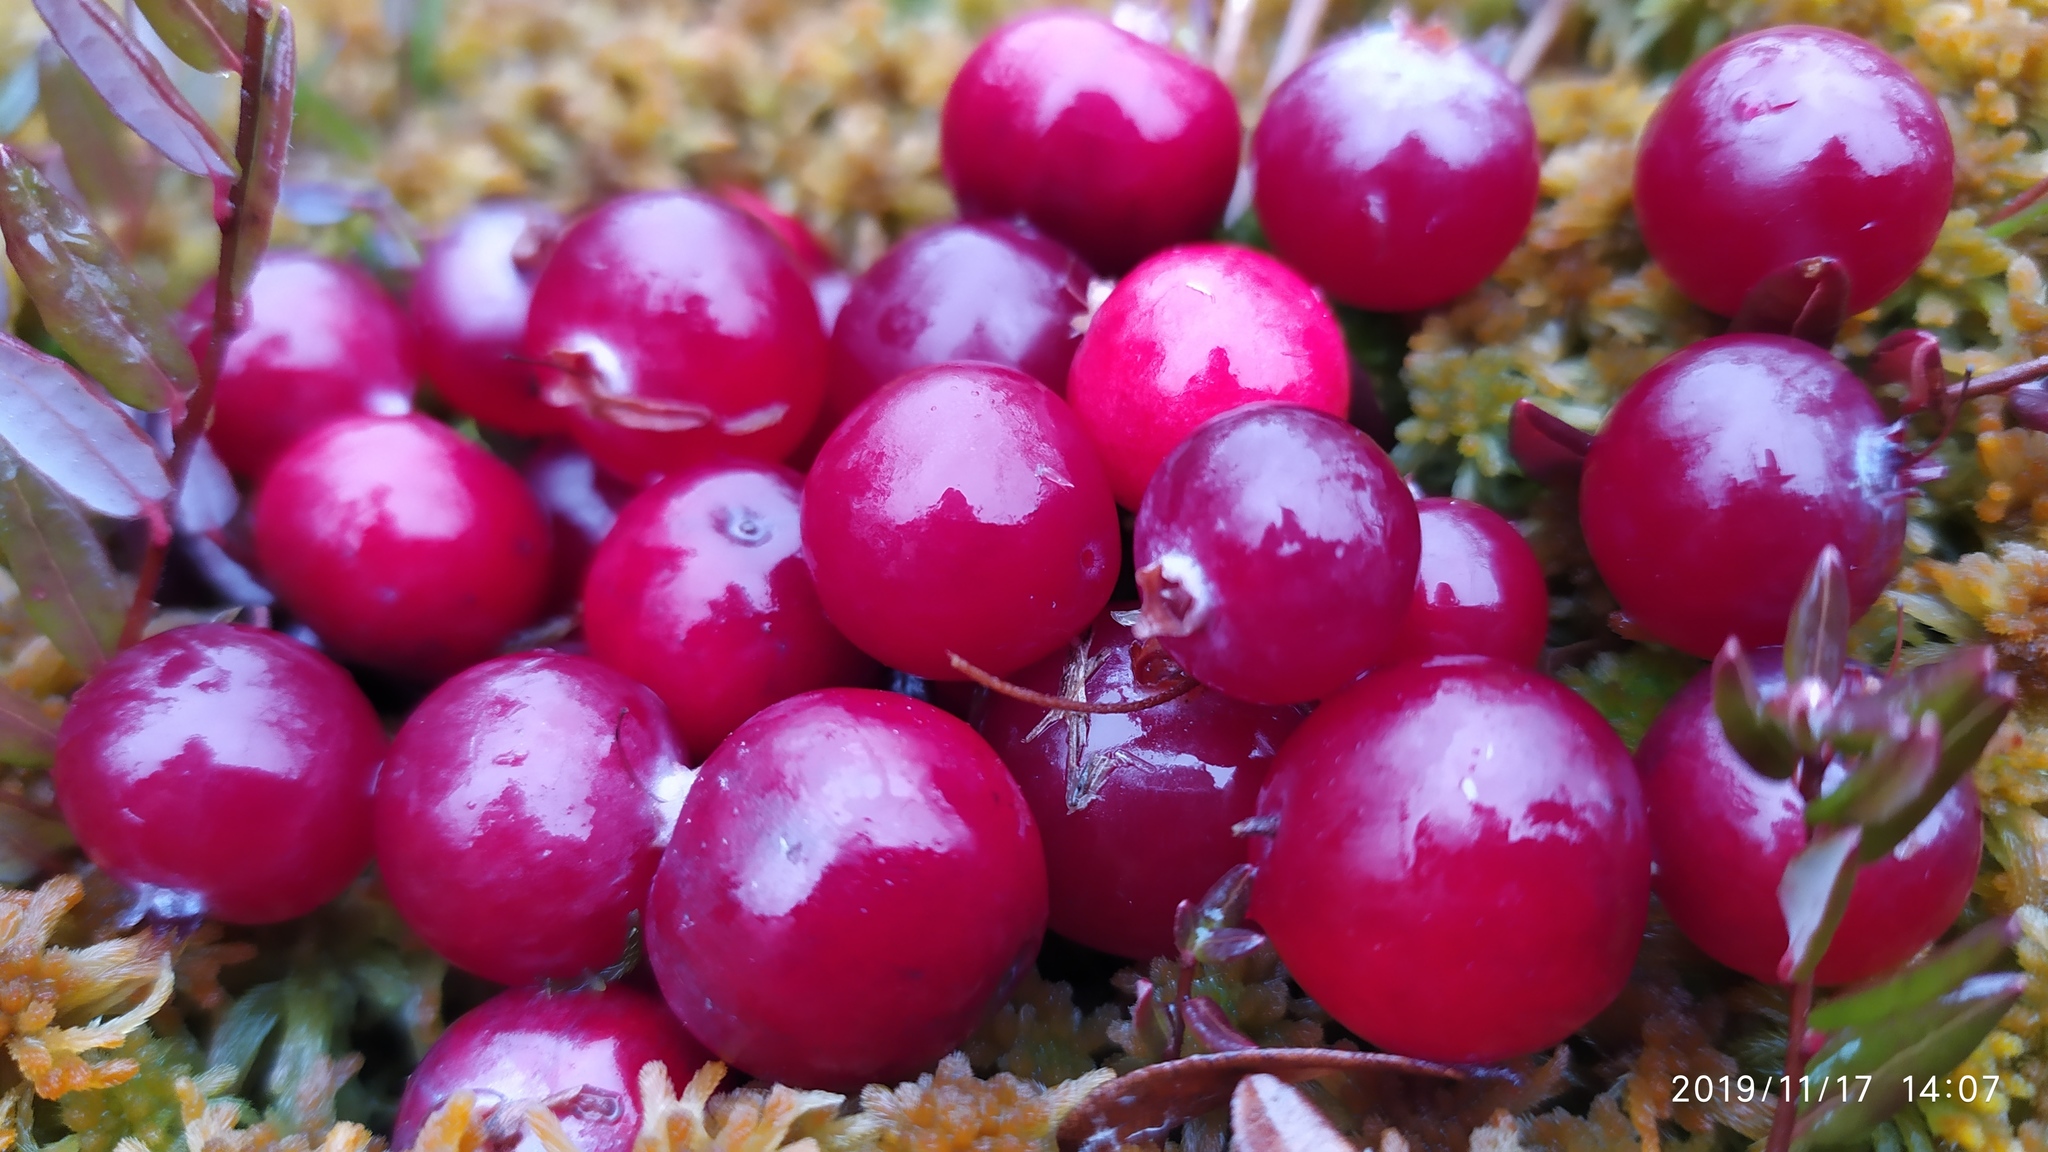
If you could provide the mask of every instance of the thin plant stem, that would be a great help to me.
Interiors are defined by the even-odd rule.
[[[1775,1110],[1765,1152],[1789,1152],[1800,1100],[1804,1095],[1803,1079],[1806,1065],[1807,1022],[1814,995],[1814,980],[1810,975],[1791,986],[1783,1087],[1784,1093]],[[1819,796],[1827,764],[1832,758],[1832,751],[1823,747],[1821,755],[1803,757],[1795,775],[1804,803],[1810,803]],[[1810,831],[1805,838],[1810,842]]]
[[[1983,396],[2003,393],[2019,386],[2048,378],[2048,357],[2040,357],[1965,380],[1955,389],[1954,398],[1958,402]]]
[[[1328,0],[1292,0],[1287,13],[1280,40],[1261,90],[1261,99],[1268,97],[1305,59],[1313,45],[1327,11]]]
[[[1142,711],[1164,704],[1187,694],[1199,686],[1193,678],[1187,676],[1160,692],[1134,700],[1116,702],[1094,703],[1041,693],[1006,680],[984,670],[957,654],[948,652],[949,663],[957,671],[986,688],[1024,703],[1054,711],[1095,715],[1126,714]]]
[[[1510,81],[1518,85],[1526,83],[1540,64],[1554,42],[1574,0],[1545,0],[1534,14],[1515,45],[1503,71]]]
[[[1220,24],[1217,32],[1211,64],[1212,68],[1227,85],[1233,83],[1256,5],[1256,0],[1224,0]]]

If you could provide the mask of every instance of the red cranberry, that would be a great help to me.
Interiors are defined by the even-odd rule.
[[[1276,750],[1302,720],[1297,708],[1249,705],[1214,692],[1197,692],[1139,712],[1101,715],[1057,714],[993,693],[980,727],[1006,763],[1030,805],[1045,845],[1052,930],[1085,945],[1141,961],[1173,951],[1175,911],[1182,900],[1199,899],[1227,870],[1247,860],[1247,841],[1232,834],[1232,825],[1251,816]],[[1047,694],[1072,696],[1077,682],[1084,682],[1086,700],[1101,703],[1141,699],[1159,691],[1130,629],[1104,614],[1070,652],[1056,655],[1015,676],[1016,683]]]
[[[429,680],[443,677],[493,654],[513,632],[535,619],[546,593],[549,570],[547,522],[516,472],[480,447],[429,419],[414,417],[363,417],[336,422],[303,439],[279,461],[258,492],[252,525],[259,568],[279,599],[340,658],[397,675]]]
[[[1093,451],[1066,403],[1043,385],[1016,371],[995,365],[956,363],[913,372],[873,395],[828,438],[806,482],[801,515],[805,551],[826,615],[855,645],[892,667],[931,679],[961,679],[946,657],[949,650],[1000,676],[1056,651],[1100,612],[1112,591],[1121,556],[1115,505]]]
[[[796,218],[777,209],[757,191],[740,185],[727,185],[718,189],[716,195],[728,204],[745,213],[766,228],[784,248],[799,269],[807,278],[815,279],[835,271],[836,263],[832,256],[809,228]]]
[[[521,467],[520,472],[549,522],[551,539],[551,574],[546,602],[551,611],[568,611],[581,595],[586,573],[597,548],[611,530],[619,511],[638,489],[598,469],[587,453],[564,441],[540,447]]]
[[[800,477],[777,465],[730,461],[699,466],[656,483],[626,506],[592,563],[584,598],[584,627],[592,655],[651,687],[662,697],[687,745],[703,753],[715,748],[739,724],[769,704],[814,688],[873,682],[879,670],[826,621],[801,553],[799,526]]]
[[[1522,90],[1439,26],[1397,23],[1347,36],[1323,47],[1276,89],[1253,134],[1254,200],[1260,223],[1279,256],[1345,303],[1377,311],[1412,311],[1437,306],[1477,286],[1501,264],[1523,235],[1537,205],[1539,160],[1533,120]]]
[[[1210,235],[1220,223],[1236,178],[1242,130],[1233,96],[1212,71],[1133,35],[1092,13],[1063,9],[1023,16],[993,31],[969,56],[949,91],[942,113],[941,146],[944,171],[966,216],[1022,216],[1071,247],[1103,274],[1120,274],[1157,249]]]
[[[642,482],[723,452],[777,460],[796,446],[818,413],[825,379],[826,349],[816,303],[787,251],[763,226],[720,200],[698,193],[662,192],[613,199],[565,232],[537,282],[523,348],[525,356],[561,367],[538,371],[550,402],[571,404],[570,431],[601,465],[625,479]]]
[[[1595,711],[1569,690],[1528,670],[1487,657],[1447,657],[1380,670],[1315,711],[1282,750],[1259,806],[1278,823],[1254,882],[1251,912],[1307,995],[1376,1047],[1409,1056],[1455,1062],[1487,1062],[1545,1049],[1584,1026],[1622,990],[1632,967],[1647,917],[1651,853],[1639,786],[1626,747]]]
[[[1758,280],[1787,265],[1820,256],[1840,261],[1850,280],[1849,312],[1871,308],[1905,282],[1932,248],[1950,206],[1955,156],[1948,126],[1936,101],[1907,70],[1880,48],[1847,33],[1820,27],[1774,27],[1724,43],[1690,65],[1654,114],[1643,134],[1635,174],[1635,207],[1645,243],[1683,293],[1711,311],[1733,316]]]
[[[702,766],[657,874],[646,925],[648,956],[666,999],[687,1028],[727,1061],[765,1080],[840,1091],[916,1075],[966,1039],[1036,953],[1047,918],[1045,864],[1031,813],[999,759],[969,726],[931,706],[893,693],[831,688],[784,700],[749,720]]]
[[[228,347],[217,389],[209,440],[236,476],[260,480],[277,457],[303,435],[334,419],[364,414],[401,415],[411,411],[415,387],[412,341],[405,318],[381,287],[363,270],[304,252],[273,251],[261,258],[245,299],[243,328]],[[211,336],[215,287],[208,280],[184,310],[194,356],[203,363]]]
[[[1625,393],[1590,446],[1580,487],[1580,519],[1594,563],[1626,615],[1655,638],[1701,657],[1711,657],[1732,634],[1751,647],[1781,643],[1790,610],[1818,553],[1830,543],[1839,549],[1847,568],[1853,619],[1869,608],[1899,568],[1905,531],[1904,496],[1885,419],[1864,385],[1823,349],[1786,337],[1745,334],[1704,340],[1666,358]]]
[[[1422,533],[1417,583],[1397,640],[1387,660],[1417,660],[1439,655],[1486,655],[1527,666],[1535,666],[1542,654],[1548,625],[1549,599],[1543,571],[1530,545],[1512,523],[1482,505],[1454,498],[1425,498],[1415,502]]]
[[[1415,588],[1421,536],[1413,498],[1383,450],[1340,418],[1295,405],[1261,404],[1236,409],[1210,420],[1166,457],[1148,487],[1135,523],[1134,552],[1144,604],[1139,635],[1158,635],[1167,651],[1203,684],[1237,698],[1271,705],[1315,701],[1344,687],[1387,654]]]
[[[472,667],[441,685],[414,710],[395,740],[376,787],[375,837],[380,876],[402,919],[433,949],[457,966],[504,984],[575,978],[619,961],[690,777],[663,705],[650,690],[590,659],[548,652],[503,657]]]
[[[1786,865],[1806,843],[1806,827],[1796,785],[1759,776],[1728,743],[1713,710],[1710,673],[1703,672],[1669,702],[1650,728],[1637,753],[1656,862],[1656,891],[1682,933],[1716,959],[1759,980],[1774,982],[1788,940],[1776,893]],[[1888,972],[1908,961],[1954,922],[1970,894],[1980,863],[1981,827],[1974,783],[1965,778],[1890,855],[1859,870],[1846,913],[1816,975],[1821,984],[1851,983]],[[1769,696],[1784,691],[1783,652],[1770,647],[1750,654],[1759,684]],[[1831,767],[1825,787],[1835,783],[1842,770]]]
[[[1136,508],[1158,463],[1197,426],[1216,414],[1256,401],[1285,401],[1344,417],[1351,402],[1350,369],[1341,329],[1313,288],[1278,261],[1262,253],[1232,245],[1204,244],[1175,248],[1151,257],[1117,284],[1091,320],[1073,366],[1067,397],[1097,449],[1119,504]]]
[[[506,991],[457,1018],[434,1044],[404,1087],[393,1133],[393,1148],[410,1149],[431,1113],[458,1092],[470,1091],[492,1107],[521,1107],[575,1094],[557,1107],[565,1129],[581,1152],[630,1152],[642,1121],[638,1075],[647,1062],[661,1062],[678,1092],[709,1057],[654,998],[626,987],[555,992],[531,987]],[[542,1143],[528,1132],[508,1152],[545,1152]]]
[[[371,790],[387,742],[377,716],[347,674],[310,648],[275,633],[229,623],[175,628],[139,643],[111,660],[78,691],[62,722],[52,772],[56,798],[68,826],[95,865],[140,892],[158,911],[175,916],[205,916],[233,923],[271,923],[303,915],[340,893],[363,870],[371,854]]]
[[[547,207],[528,202],[492,201],[476,206],[427,251],[410,290],[410,306],[419,334],[418,348],[423,373],[445,400],[480,423],[520,434],[541,435],[562,427],[564,414],[541,400],[532,365],[514,359],[525,328],[535,280],[543,253],[563,225],[559,216]]]

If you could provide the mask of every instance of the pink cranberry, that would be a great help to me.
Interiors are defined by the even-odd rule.
[[[1533,667],[1542,656],[1549,615],[1548,591],[1542,569],[1530,545],[1512,523],[1482,505],[1454,498],[1425,498],[1415,502],[1422,535],[1416,588],[1388,661],[1418,660],[1440,655],[1486,655]]]
[[[720,187],[715,191],[718,198],[743,212],[765,227],[785,249],[801,273],[812,280],[835,271],[836,261],[812,231],[798,219],[777,209],[760,192],[737,184]]]
[[[520,434],[541,435],[557,430],[564,422],[563,413],[541,400],[533,367],[515,358],[526,325],[534,281],[546,252],[563,225],[559,215],[539,204],[512,201],[487,201],[470,211],[427,251],[411,288],[410,306],[417,329],[420,365],[437,392],[456,408],[484,424]]]
[[[412,339],[406,319],[382,288],[363,270],[307,253],[279,250],[264,255],[249,286],[243,328],[227,348],[208,437],[219,456],[238,477],[259,480],[284,450],[315,428],[335,419],[364,414],[401,415],[411,411],[415,387]],[[194,356],[204,364],[214,311],[214,283],[208,280],[193,297],[184,313]]]
[[[1344,417],[1351,403],[1350,367],[1341,329],[1312,287],[1275,259],[1253,250],[1225,244],[1198,244],[1171,249],[1150,258],[1120,281],[1093,317],[1074,361],[1067,397],[1102,458],[1118,503],[1136,508],[1158,463],[1201,423],[1222,412],[1257,401],[1284,401]]]
[[[852,414],[826,442],[806,482],[802,512],[804,549],[827,617],[859,648],[892,667],[931,679],[961,679],[946,656],[950,651],[999,676],[1055,652],[1106,605],[1120,562],[1119,525],[1100,465],[1070,409],[1049,389],[1012,368],[959,362],[913,372],[878,392]]]
[[[228,623],[175,628],[139,643],[106,664],[75,696],[61,726],[51,777],[66,823],[95,864],[142,895],[158,912],[254,925],[301,916],[340,893],[367,865],[371,851],[371,789],[387,744],[377,716],[349,676],[318,653],[276,633]]]
[[[1305,992],[1345,1026],[1379,1048],[1409,1056],[1453,1062],[1489,1062],[1549,1048],[1587,1023],[1620,993],[1632,969],[1647,916],[1651,853],[1639,787],[1626,747],[1595,711],[1568,689],[1531,671],[1488,657],[1448,657],[1382,669],[1316,710],[1282,749],[1259,805],[1278,825],[1254,881],[1251,913]]]
[[[1048,914],[1043,850],[1029,810],[1000,760],[969,726],[931,706],[893,693],[831,688],[784,700],[749,720],[702,766],[658,871],[645,925],[649,959],[667,1000],[687,1028],[724,1059],[762,1079],[839,1092],[913,1076],[965,1041],[1037,952]]]
[[[360,417],[336,422],[303,439],[279,460],[257,495],[253,524],[258,567],[281,601],[341,659],[422,681],[439,679],[491,655],[513,632],[531,622],[541,608],[549,574],[548,529],[542,512],[514,469],[433,420],[413,417]]]
[[[609,533],[620,510],[639,490],[598,469],[588,455],[568,442],[556,442],[541,447],[521,465],[520,472],[549,522],[551,539],[551,574],[546,602],[550,611],[569,611],[581,595],[585,576],[599,544]]]
[[[774,460],[794,449],[817,415],[824,387],[826,350],[816,302],[785,248],[759,223],[718,199],[697,193],[665,192],[621,196],[586,216],[563,234],[536,285],[522,352],[559,368],[539,370],[547,400],[571,406],[570,431],[601,465],[627,480],[641,482],[724,452]]]
[[[395,907],[410,928],[451,963],[502,984],[573,979],[619,961],[689,780],[685,753],[652,691],[587,658],[542,652],[496,658],[460,673],[429,694],[400,729],[376,786],[375,840],[379,872]]]
[[[1232,835],[1232,826],[1251,816],[1276,750],[1301,721],[1300,710],[1249,705],[1214,692],[1198,692],[1130,714],[1057,714],[993,693],[980,726],[1017,781],[1044,837],[1053,931],[1085,945],[1139,961],[1172,952],[1174,916],[1180,901],[1200,898],[1227,870],[1247,860],[1247,840]],[[1052,695],[1071,695],[1076,682],[1084,682],[1087,701],[1105,703],[1142,699],[1163,689],[1156,654],[1147,662],[1130,629],[1105,613],[1073,647],[1016,675],[1015,683]]]
[[[626,506],[614,531],[597,550],[586,585],[584,627],[593,656],[652,687],[665,702],[688,746],[707,753],[750,716],[772,703],[814,688],[871,683],[880,671],[826,621],[802,555],[799,522],[800,478],[778,465],[729,461],[698,466],[657,483]]]
[[[661,1062],[678,1092],[709,1057],[654,998],[621,985],[564,991],[527,988],[506,991],[457,1018],[434,1044],[406,1084],[392,1136],[394,1149],[410,1149],[428,1117],[450,1097],[466,1090],[494,1108],[519,1108],[565,1097],[556,1107],[567,1133],[582,1152],[630,1152],[642,1121],[638,1076],[646,1063]],[[522,1137],[507,1152],[545,1152],[544,1145],[521,1126]]]
[[[1669,702],[1646,734],[1637,753],[1656,861],[1656,892],[1682,932],[1715,959],[1759,980],[1773,982],[1788,944],[1776,894],[1786,866],[1806,842],[1806,827],[1796,786],[1757,775],[1727,742],[1714,712],[1710,676],[1705,671]],[[1981,858],[1981,823],[1974,784],[1966,778],[1886,857],[1859,870],[1848,908],[1816,975],[1822,984],[1851,983],[1890,971],[1903,964],[1952,925],[1969,897]],[[1752,666],[1767,696],[1784,691],[1782,650],[1768,647],[1751,653]],[[1836,768],[1823,787],[1835,784]]]
[[[1234,97],[1212,71],[1124,31],[1091,12],[1057,9],[1021,17],[993,31],[969,56],[949,91],[942,114],[941,146],[944,171],[966,216],[1022,217],[1071,247],[1103,274],[1120,274],[1156,250],[1209,235],[1220,223],[1236,178],[1242,130]]]

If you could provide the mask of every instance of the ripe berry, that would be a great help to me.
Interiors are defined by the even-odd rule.
[[[1903,283],[1932,248],[1950,206],[1955,158],[1948,125],[1933,97],[1888,53],[1848,33],[1813,26],[1774,27],[1726,42],[1690,64],[1652,117],[1642,136],[1635,175],[1635,210],[1646,245],[1684,294],[1711,311],[1733,316],[1757,281],[1784,266],[1821,256],[1840,261],[1849,278],[1849,313],[1872,307]]]
[[[531,622],[541,607],[549,574],[547,523],[516,471],[481,448],[434,421],[415,417],[360,417],[328,425],[300,442],[277,463],[257,494],[252,527],[259,569],[280,600],[341,659],[413,679],[436,680],[491,655],[515,630]]]
[[[589,456],[571,443],[558,441],[539,448],[521,466],[519,471],[549,522],[551,541],[551,573],[546,601],[549,612],[569,611],[581,597],[585,576],[597,548],[612,528],[619,511],[639,490],[598,469]]]
[[[1762,777],[1729,745],[1713,710],[1711,676],[1704,671],[1667,704],[1645,736],[1637,753],[1656,861],[1656,891],[1682,933],[1714,958],[1755,978],[1775,983],[1788,938],[1776,894],[1786,866],[1806,842],[1806,828],[1796,784]],[[1966,778],[1886,857],[1859,870],[1846,912],[1816,974],[1822,984],[1858,982],[1901,966],[1954,923],[1969,896],[1980,862],[1981,828],[1975,784]],[[1751,653],[1752,666],[1767,697],[1784,691],[1783,652],[1771,647]],[[1822,787],[1833,787],[1841,769],[1834,768]]]
[[[1129,714],[1055,714],[1000,694],[991,694],[980,727],[1010,769],[1032,810],[1046,849],[1051,929],[1079,943],[1142,962],[1174,950],[1173,918],[1180,901],[1200,898],[1227,870],[1247,860],[1247,840],[1232,835],[1232,826],[1251,816],[1277,749],[1302,720],[1297,708],[1249,705],[1216,692],[1198,692]],[[1157,654],[1146,660],[1130,629],[1105,613],[1068,653],[1057,654],[1013,677],[1015,682],[1036,691],[1105,703],[1141,699],[1161,691]]]
[[[662,192],[622,196],[593,211],[563,234],[536,285],[522,354],[558,367],[538,370],[550,402],[570,404],[570,431],[601,465],[623,478],[639,483],[725,451],[773,461],[795,448],[817,414],[824,386],[826,343],[810,288],[783,246],[761,224],[716,198],[696,193]]]
[[[303,915],[340,893],[367,865],[371,851],[371,789],[387,744],[376,714],[346,673],[312,649],[273,632],[233,624],[203,624],[174,629],[138,643],[109,662],[77,692],[62,722],[52,771],[56,797],[68,826],[95,865],[139,892],[156,910],[172,916],[205,916],[233,923],[271,923]]]
[[[656,877],[645,926],[649,960],[671,1007],[685,1026],[725,1060],[765,1080],[838,1091],[914,1076],[965,1040],[1037,952],[1048,911],[1041,842],[1026,804],[997,756],[966,724],[929,705],[893,693],[832,688],[784,700],[749,720],[707,760],[690,792]]]
[[[728,461],[697,466],[659,482],[629,503],[593,559],[584,597],[584,628],[592,656],[652,687],[665,703],[689,747],[707,754],[745,719],[774,702],[813,688],[873,682],[879,670],[826,621],[801,553],[799,526],[800,477],[778,465]]]
[[[1851,619],[1868,609],[1899,568],[1905,529],[1904,495],[1885,419],[1864,385],[1824,350],[1791,338],[1743,333],[1701,341],[1663,360],[1624,394],[1591,444],[1580,486],[1580,521],[1595,565],[1627,616],[1657,639],[1701,657],[1711,657],[1732,634],[1750,648],[1781,643],[1791,608],[1818,553],[1832,543],[1847,565]]]
[[[967,59],[949,91],[941,116],[942,166],[965,216],[1021,216],[1077,251],[1090,266],[1107,275],[1120,274],[1162,247],[1206,237],[1220,224],[1236,178],[1242,130],[1234,97],[1212,71],[1084,11],[1054,10],[1020,17],[990,33]]]
[[[765,227],[786,250],[800,272],[808,278],[814,279],[832,272],[836,266],[832,256],[809,228],[796,218],[777,209],[758,191],[739,185],[726,185],[716,190],[718,198],[743,212]]]
[[[1439,655],[1486,655],[1533,667],[1542,655],[1549,617],[1548,592],[1542,569],[1531,547],[1512,523],[1480,504],[1453,498],[1426,498],[1415,502],[1422,534],[1416,588],[1388,660],[1417,660]]]
[[[526,326],[534,282],[546,252],[563,225],[559,215],[542,205],[515,201],[488,201],[471,210],[425,253],[408,298],[417,329],[421,368],[438,393],[456,408],[484,424],[520,434],[539,435],[557,430],[564,424],[563,412],[542,402],[532,365],[513,359]]]
[[[475,1092],[481,1105],[517,1109],[569,1096],[554,1109],[580,1152],[630,1152],[642,1121],[638,1076],[648,1062],[661,1061],[678,1092],[709,1057],[656,1000],[626,986],[560,991],[530,988],[507,990],[457,1018],[430,1049],[404,1087],[393,1132],[393,1148],[410,1149],[431,1113],[457,1092]],[[521,1139],[505,1152],[545,1152],[544,1145],[520,1124]]]
[[[1522,237],[1537,205],[1539,160],[1533,120],[1522,90],[1438,25],[1417,26],[1399,19],[1392,25],[1355,33],[1323,47],[1276,89],[1253,134],[1251,156],[1258,219],[1278,256],[1345,303],[1377,311],[1413,311],[1437,306],[1477,286],[1498,267]]]
[[[827,616],[855,645],[891,667],[931,679],[961,679],[947,658],[949,650],[1000,676],[1058,650],[1103,609],[1121,561],[1116,509],[1093,450],[1067,405],[1049,389],[1012,368],[956,362],[910,373],[872,396],[828,438],[806,481],[802,510],[803,547]]]
[[[375,837],[379,873],[399,915],[430,947],[457,966],[503,984],[571,979],[616,963],[622,956],[691,774],[662,704],[649,689],[590,659],[545,651],[502,657],[470,668],[440,686],[418,706],[398,733],[376,786]]]
[[[406,318],[379,285],[363,270],[304,252],[272,251],[261,259],[246,295],[243,326],[226,350],[208,439],[232,472],[245,479],[260,479],[280,454],[306,433],[334,419],[366,414],[401,415],[411,411],[415,387],[412,339]],[[204,364],[214,315],[215,285],[208,280],[184,310],[194,357]]]
[[[1150,482],[1135,522],[1134,553],[1144,605],[1138,635],[1158,635],[1169,654],[1205,685],[1240,699],[1269,704],[1304,703],[1335,693],[1388,653],[1415,587],[1421,533],[1413,498],[1383,451],[1342,419],[1295,405],[1261,404],[1233,410],[1210,420],[1168,455]]]
[[[1306,994],[1371,1044],[1403,1055],[1454,1062],[1487,1062],[1546,1049],[1585,1025],[1622,990],[1633,964],[1647,916],[1651,853],[1638,783],[1626,747],[1595,711],[1569,690],[1531,671],[1491,658],[1448,657],[1382,669],[1316,710],[1282,749],[1259,806],[1278,826],[1257,870],[1250,911]]]
[[[1119,282],[1094,315],[1075,358],[1066,396],[1100,454],[1118,502],[1135,509],[1157,464],[1199,424],[1220,412],[1262,400],[1285,401],[1344,417],[1351,402],[1349,362],[1339,325],[1313,288],[1277,260],[1254,250],[1223,244],[1198,244],[1175,248],[1151,257]]]

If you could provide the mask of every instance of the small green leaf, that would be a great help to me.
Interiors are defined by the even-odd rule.
[[[1793,685],[1806,678],[1817,679],[1830,690],[1839,684],[1846,664],[1850,615],[1846,572],[1840,553],[1833,545],[1824,546],[1811,569],[1788,622],[1784,653],[1787,682]]]
[[[22,590],[24,612],[73,667],[87,673],[97,670],[114,653],[129,603],[102,544],[76,504],[0,442],[0,555]]]
[[[136,5],[168,47],[186,64],[202,72],[217,73],[240,71],[240,38],[246,16],[246,0],[135,0]]]
[[[38,702],[0,684],[0,763],[36,768],[48,764],[55,747],[57,724],[44,711]]]
[[[0,332],[0,439],[48,482],[95,513],[118,518],[147,518],[161,524],[170,484],[157,448],[123,412],[104,399],[67,365],[32,348],[13,337]]]
[[[1836,824],[1883,825],[1916,803],[1937,780],[1942,742],[1939,719],[1930,713],[1922,716],[1917,727],[1902,739],[1882,741],[1858,762],[1852,772],[1833,790],[1813,800],[1804,810],[1808,825]]]
[[[207,1059],[209,1066],[230,1066],[236,1069],[237,1078],[225,1091],[240,1094],[265,1043],[281,1020],[283,985],[277,981],[253,987],[238,997],[216,1026],[208,1048]]]
[[[262,75],[251,166],[238,224],[233,284],[235,299],[244,299],[258,261],[267,247],[282,186],[294,112],[296,69],[294,21],[288,9],[280,8],[269,29]]]
[[[1856,851],[1862,832],[1854,826],[1829,830],[1811,841],[1786,867],[1778,889],[1779,901],[1788,931],[1788,947],[1779,967],[1780,981],[1789,984],[1809,979],[1826,951],[1847,904],[1859,864]]]
[[[433,94],[440,89],[439,49],[442,33],[446,23],[446,0],[416,0],[405,43],[405,66],[409,83],[416,94]]]
[[[177,89],[160,64],[126,26],[118,12],[98,0],[32,0],[54,38],[119,119],[181,169],[212,180],[223,189],[236,173],[231,153],[210,126]]]
[[[1991,652],[1974,648],[1942,662],[1961,665],[1963,690],[1947,691],[1954,682],[1948,674],[1928,676],[1927,712],[1942,719],[1941,749],[1936,774],[1916,799],[1887,820],[1867,825],[1861,851],[1866,862],[1881,858],[1907,837],[1971,770],[2011,710],[2018,691],[2013,678],[1997,670]]]
[[[1986,921],[1907,969],[1856,988],[1813,1008],[1808,1026],[1822,1032],[1833,1032],[1844,1028],[1876,1025],[1935,1000],[2007,957],[2017,938],[2017,924],[2010,918]]]
[[[39,62],[35,54],[31,54],[18,63],[0,84],[0,138],[10,136],[20,129],[37,107],[40,99]]]
[[[1781,725],[1768,713],[1751,660],[1738,640],[1731,636],[1715,659],[1711,673],[1714,710],[1728,742],[1756,772],[1770,779],[1790,779],[1802,759]]]

